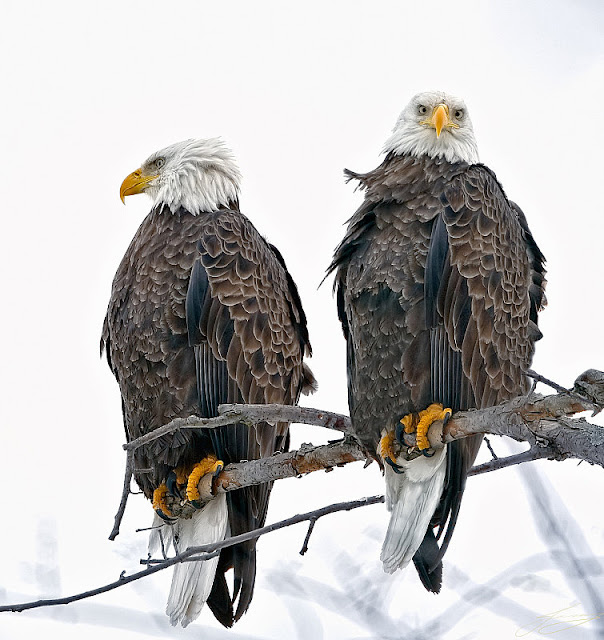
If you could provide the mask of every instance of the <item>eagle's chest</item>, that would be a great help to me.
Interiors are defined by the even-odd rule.
[[[385,286],[398,295],[403,302],[415,303],[423,294],[424,276],[434,218],[438,212],[438,208],[432,210],[432,218],[419,217],[412,207],[398,204],[394,206],[382,205],[376,208],[376,218],[374,227],[367,235],[365,243],[352,257],[348,265],[347,276],[348,291],[352,299],[364,292],[376,292]]]
[[[428,214],[418,215],[417,210],[402,203],[378,206],[375,210],[375,223],[365,236],[363,243],[351,257],[347,267],[345,297],[354,361],[349,363],[349,385],[352,397],[351,415],[354,425],[363,431],[367,442],[372,442],[385,424],[411,410],[410,391],[403,383],[405,353],[414,339],[425,327],[424,283],[426,266],[434,220],[441,210],[440,202],[435,201]]]
[[[114,321],[120,323],[126,341],[134,348],[144,352],[146,342],[153,351],[158,341],[168,340],[170,336],[186,333],[185,303],[191,271],[197,255],[196,235],[191,233],[187,225],[179,225],[176,216],[149,217],[139,229],[123,259],[115,278],[113,286],[115,304]]]
[[[188,343],[185,304],[191,270],[198,253],[195,235],[186,228],[175,227],[178,220],[157,220],[151,215],[140,227],[122,261],[114,279],[111,302],[107,317],[109,327],[111,360],[120,373],[119,380],[126,413],[135,422],[138,414],[157,417],[158,424],[179,414],[187,407],[192,406],[195,376],[194,352]]]

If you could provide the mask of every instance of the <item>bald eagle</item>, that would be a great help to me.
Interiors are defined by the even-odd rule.
[[[190,416],[214,417],[221,402],[297,404],[300,394],[312,391],[315,382],[302,357],[311,353],[304,311],[294,282],[279,251],[266,241],[238,208],[240,173],[230,152],[220,139],[182,141],[155,153],[122,182],[120,197],[147,192],[154,205],[135,235],[115,275],[101,339],[111,369],[119,384],[127,440],[131,441],[175,419]],[[151,546],[157,544],[158,530],[180,550],[253,530],[264,524],[271,486],[265,484],[219,495],[205,503],[195,489],[202,475],[215,474],[227,463],[269,456],[288,447],[288,424],[260,424],[251,429],[242,424],[214,429],[184,431],[160,438],[135,451],[135,480],[157,512]],[[230,627],[247,609],[252,598],[256,568],[255,540],[225,549],[214,560],[176,565],[167,607],[172,624],[186,625],[197,617],[206,601],[220,623]],[[172,519],[168,496],[186,499],[198,508],[190,519]],[[230,595],[225,574],[234,567],[234,591]]]
[[[542,337],[537,325],[537,313],[543,306],[545,281],[544,258],[534,240],[521,209],[507,198],[493,171],[478,162],[477,145],[465,102],[439,91],[416,94],[401,114],[384,148],[385,160],[374,170],[361,175],[347,170],[348,178],[358,180],[366,199],[349,221],[345,238],[337,248],[329,271],[336,271],[338,313],[347,343],[348,397],[353,430],[360,442],[384,469],[388,507],[391,517],[381,554],[384,570],[391,573],[413,560],[424,587],[438,593],[442,579],[442,560],[455,525],[466,480],[483,438],[478,434],[433,451],[425,434],[433,421],[446,420],[453,410],[489,407],[526,392],[530,388],[526,372],[533,358],[535,341]],[[409,450],[403,442],[403,433],[417,431],[417,446]]]

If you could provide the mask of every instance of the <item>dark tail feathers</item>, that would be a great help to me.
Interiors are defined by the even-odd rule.
[[[442,561],[438,562],[439,548],[434,534],[432,528],[429,527],[420,546],[413,558],[414,563],[419,576],[422,583],[427,590],[434,593],[439,593],[442,585]],[[429,569],[437,562],[436,567],[432,570]]]

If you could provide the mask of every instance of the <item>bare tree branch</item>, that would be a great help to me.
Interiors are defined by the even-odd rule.
[[[299,553],[300,555],[304,555],[308,550],[308,544],[313,531],[314,531],[314,527],[317,521],[317,518],[311,518],[309,524],[308,530],[304,540],[303,545]]]
[[[327,445],[315,446],[308,444],[302,444],[299,450],[282,453],[266,458],[228,465],[215,482],[215,491],[220,492],[227,492],[252,484],[259,484],[270,481],[291,477],[297,477],[317,470],[327,470],[355,461],[366,460],[367,456],[358,444],[351,438],[345,438]]]
[[[436,422],[428,433],[432,446],[439,447],[445,443],[476,433],[491,433],[529,442],[530,448],[527,452],[491,461],[472,470],[474,475],[526,461],[546,457],[558,459],[576,457],[604,467],[604,428],[568,416],[578,412],[598,409],[604,397],[604,373],[587,371],[582,377],[584,384],[580,391],[589,390],[585,397],[566,393],[544,397],[533,393],[492,408],[455,413],[446,426]],[[228,465],[215,480],[215,492],[226,492],[250,485],[303,474],[366,459],[367,455],[355,441],[346,437],[341,441],[318,447],[304,445],[297,451],[283,453],[268,458]],[[303,521],[311,522],[301,550],[305,551],[316,520],[324,515],[338,511],[348,510],[384,501],[383,495],[362,500],[335,504],[212,544],[189,548],[176,556],[162,561],[144,561],[150,565],[144,570],[128,576],[123,573],[118,580],[102,587],[68,597],[18,604],[0,606],[0,611],[18,611],[52,605],[65,604],[106,592],[185,561],[203,561],[215,556],[221,549]],[[349,419],[344,416],[314,409],[268,405],[222,406],[223,415],[213,419],[190,418],[176,421],[129,444],[123,496],[114,526],[116,533],[130,487],[134,450],[156,438],[159,430],[163,434],[184,428],[213,427],[242,422],[254,424],[260,421],[292,421],[325,426],[343,431],[349,428]],[[409,434],[411,442],[406,444],[414,445],[413,434]]]
[[[305,521],[315,521],[321,517],[339,511],[349,511],[357,508],[379,503],[384,501],[384,496],[373,496],[358,500],[334,504],[286,519],[241,535],[231,537],[215,543],[191,547],[173,557],[153,564],[146,569],[130,575],[121,574],[118,580],[97,588],[70,596],[53,599],[44,599],[32,602],[4,605],[0,606],[0,612],[21,612],[26,610],[48,606],[67,604],[110,591],[129,583],[158,572],[176,564],[193,559],[197,561],[204,561],[216,556],[221,549],[235,545],[245,541],[255,539],[265,534]]]
[[[497,458],[485,463],[474,466],[467,475],[472,476],[477,475],[530,461],[546,458],[555,458],[555,453],[553,449],[549,447],[540,448],[536,447],[532,447],[528,451],[502,458]]]
[[[123,445],[124,450],[134,450],[164,435],[180,430],[206,428],[215,428],[228,425],[243,423],[252,426],[260,422],[282,422],[306,424],[328,428],[349,433],[351,425],[350,418],[346,415],[305,407],[274,404],[224,404],[219,406],[219,416],[214,418],[202,418],[195,416],[184,418],[178,418],[165,425]]]
[[[529,369],[526,374],[536,382],[534,383],[540,382],[545,385],[550,387],[559,393],[570,393],[570,390],[549,379],[534,371]]]
[[[213,482],[213,494],[224,493],[248,486],[260,484],[286,478],[298,477],[311,472],[322,470],[327,471],[354,461],[364,461],[368,458],[359,445],[351,438],[346,437],[339,441],[319,446],[304,444],[297,450],[277,454],[271,457],[228,464]],[[187,517],[195,511],[195,507],[187,501],[168,495],[165,500],[173,517]],[[205,482],[203,478],[198,486],[202,495],[208,495],[208,487],[201,484]],[[125,486],[122,495],[122,504],[130,489]]]
[[[505,435],[530,444],[528,452],[481,465],[470,473],[477,474],[540,458],[562,459],[575,457],[604,467],[604,429],[580,419],[572,419],[567,416],[584,411],[597,412],[604,403],[604,373],[590,369],[576,379],[574,392],[564,392],[546,397],[533,393],[490,408],[455,413],[445,427],[440,421],[432,425],[428,435],[432,447],[437,448],[448,442],[478,433]],[[322,469],[328,470],[354,461],[368,459],[367,455],[353,439],[345,439],[339,442],[319,447],[304,445],[297,451],[283,453],[267,458],[228,465],[214,483],[214,492],[226,492],[248,486],[304,474]],[[320,426],[349,433],[351,424],[348,416],[311,408],[270,404],[266,405],[223,405],[219,407],[220,416],[208,419],[192,416],[185,419],[178,419],[123,446],[129,453],[161,436],[182,429],[214,428],[230,424],[242,423],[253,425],[259,422],[293,422]],[[124,484],[121,503],[110,539],[115,539],[129,490],[129,478]],[[186,515],[193,507],[176,499],[168,498],[173,515]],[[405,434],[405,442],[410,447],[415,446],[415,434]],[[540,380],[551,382],[539,375]]]
[[[595,414],[604,408],[604,373],[594,369],[587,370],[575,380],[573,389],[568,389],[530,369],[525,373],[536,382],[540,382],[554,389],[559,393],[565,393],[582,401],[592,402],[595,406]]]
[[[109,537],[109,540],[114,540],[119,533],[119,527],[124,514],[127,502],[127,499],[130,493],[130,485],[133,473],[134,463],[134,450],[129,450],[127,454],[122,495],[118,509],[118,510],[114,518],[114,525]]]
[[[444,430],[434,433],[433,446],[441,442],[448,442],[477,433],[488,433],[498,435],[507,435],[515,439],[532,443],[539,438],[552,441],[564,455],[588,459],[589,455],[585,448],[585,443],[575,448],[567,439],[573,440],[577,435],[575,428],[583,432],[582,436],[591,442],[594,435],[591,429],[602,430],[582,420],[568,420],[567,416],[586,411],[597,413],[604,402],[604,373],[590,370],[578,378],[577,382],[587,375],[598,374],[602,376],[597,392],[598,396],[589,398],[566,390],[556,395],[544,396],[532,393],[493,407],[455,413]],[[262,422],[285,422],[315,425],[350,433],[351,423],[348,416],[311,408],[272,404],[253,405],[227,404],[219,407],[219,416],[215,418],[200,418],[195,416],[174,420],[168,424],[124,445],[125,450],[136,449],[164,435],[184,429],[214,428],[231,424],[243,423],[253,425]],[[604,457],[600,456],[590,461],[604,466]],[[553,423],[558,423],[562,433],[552,431]]]
[[[584,418],[574,419],[567,417],[573,414],[595,409],[593,403],[564,394],[543,397],[536,393],[528,396],[522,396],[495,407],[456,413],[441,432],[439,440],[448,442],[477,433],[485,433],[508,436],[519,441],[526,441],[533,447],[552,447],[555,459],[575,457],[604,467],[604,428],[588,423]]]

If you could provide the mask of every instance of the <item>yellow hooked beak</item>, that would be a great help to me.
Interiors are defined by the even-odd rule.
[[[437,137],[439,137],[444,128],[459,128],[459,126],[451,121],[449,115],[449,109],[447,105],[441,103],[434,108],[430,119],[422,121],[420,124],[425,124],[435,129]]]
[[[148,175],[144,176],[140,168],[127,176],[124,180],[120,188],[120,198],[125,205],[125,196],[138,194],[144,192],[147,184],[159,176],[157,175]]]

